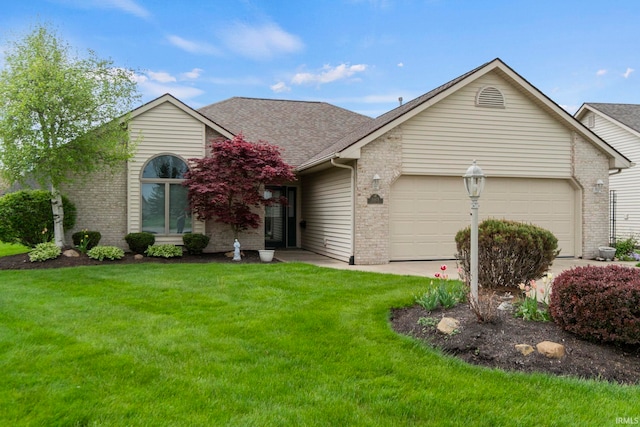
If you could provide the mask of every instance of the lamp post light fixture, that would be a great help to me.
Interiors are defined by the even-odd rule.
[[[463,176],[465,188],[471,200],[471,235],[470,250],[471,254],[470,267],[470,280],[472,303],[478,305],[478,211],[479,205],[478,200],[484,187],[485,180],[485,176],[475,159],[472,164]]]

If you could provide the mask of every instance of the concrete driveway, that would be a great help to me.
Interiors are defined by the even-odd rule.
[[[393,262],[381,265],[353,265],[304,250],[297,249],[276,250],[275,258],[283,262],[302,262],[324,267],[348,270],[373,272],[403,275],[410,275],[428,277],[434,277],[435,273],[441,272],[440,267],[443,264],[447,266],[447,273],[450,279],[458,279],[457,264],[455,260],[437,261],[421,261]],[[606,262],[602,262],[594,260],[587,260],[572,258],[558,258],[554,262],[550,270],[554,276],[565,270],[575,267],[580,266],[594,265],[601,266],[613,264],[629,266],[635,266],[636,262],[624,262],[620,261]]]

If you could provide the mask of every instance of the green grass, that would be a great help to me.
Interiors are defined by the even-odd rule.
[[[143,264],[26,271],[0,271],[0,425],[202,426],[410,426],[615,425],[616,417],[640,417],[640,388],[548,376],[508,373],[470,366],[443,355],[412,339],[394,334],[388,322],[389,308],[413,304],[413,297],[427,285],[424,278],[341,271],[300,264],[246,265],[210,264]]]
[[[0,242],[0,257],[5,256],[14,255],[29,252],[30,248],[17,244],[12,244]]]

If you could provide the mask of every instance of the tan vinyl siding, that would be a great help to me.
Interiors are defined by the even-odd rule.
[[[319,173],[303,176],[302,181],[302,217],[306,222],[306,227],[302,232],[302,248],[347,262],[352,254],[351,244],[352,240],[352,209],[351,172],[346,169],[333,168]]]
[[[522,93],[509,84],[495,73],[489,73],[444,99],[402,125],[403,139],[403,152],[402,166],[404,174],[461,176],[475,158],[486,173],[495,176],[561,178],[571,178],[571,133]],[[493,108],[477,107],[475,101],[479,89],[493,85],[501,91],[505,99],[505,108]]]
[[[635,166],[628,169],[623,170],[618,174],[611,175],[609,179],[609,186],[611,190],[615,190],[617,198],[616,211],[616,237],[624,239],[631,235],[640,236],[640,192],[638,192],[638,184],[640,180],[640,167]],[[607,119],[595,114],[595,125],[592,129],[596,134],[636,164],[640,164],[640,137],[619,126]],[[582,120],[585,124],[587,120],[585,116]]]
[[[140,177],[141,169],[148,160],[160,154],[172,154],[186,160],[190,158],[203,157],[205,153],[205,125],[184,112],[169,102],[165,102],[134,118],[130,125],[131,139],[141,137],[134,157],[129,163],[128,173],[129,197],[128,228],[129,232],[138,232],[141,228],[141,220]],[[204,224],[201,222],[195,221],[193,232],[204,233]],[[181,243],[172,238],[158,238],[163,243]]]

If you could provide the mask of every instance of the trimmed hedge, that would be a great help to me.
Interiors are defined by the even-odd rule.
[[[144,254],[148,247],[155,243],[155,237],[153,234],[146,232],[139,232],[137,233],[130,233],[125,236],[125,240],[127,243],[131,251],[137,254]]]
[[[534,280],[540,279],[547,271],[558,254],[557,245],[557,239],[550,231],[534,225],[505,220],[488,219],[479,224],[478,237],[478,284],[484,287],[493,288],[504,286],[514,286]],[[457,233],[455,239],[458,252],[456,256],[460,263],[464,277],[470,277],[470,226]]]
[[[43,190],[22,190],[12,193],[8,193],[0,198],[0,241],[8,243],[19,243],[25,246],[34,247],[38,244],[49,241],[53,236],[53,216],[51,204],[51,193]],[[64,194],[62,197],[64,214],[63,227],[66,231],[74,227],[76,219],[76,208]]]
[[[564,329],[586,339],[598,342],[608,342],[622,344],[640,344],[640,269],[610,265],[605,267],[587,266],[564,271],[555,278],[550,299],[550,311],[554,322]]]
[[[182,238],[185,248],[188,254],[196,255],[201,254],[208,244],[210,240],[209,236],[199,233],[185,233]]]

